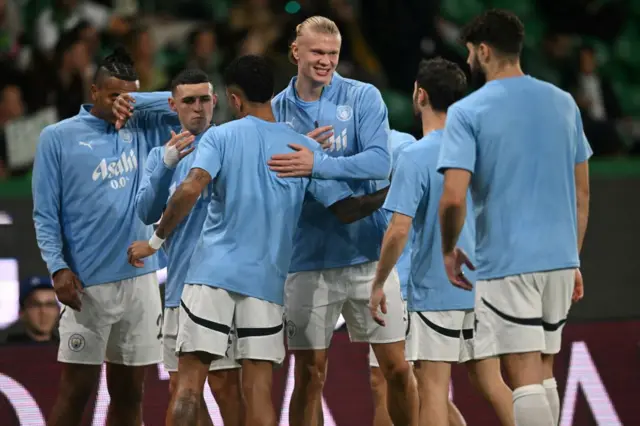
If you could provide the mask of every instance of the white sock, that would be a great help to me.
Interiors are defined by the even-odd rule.
[[[543,386],[545,389],[546,395],[553,417],[554,421],[554,425],[558,425],[559,421],[560,411],[560,405],[559,396],[557,388],[557,383],[555,378],[550,378],[543,381]]]
[[[514,418],[516,426],[554,426],[552,413],[546,396],[545,389],[541,384],[535,384],[519,387],[513,391]]]

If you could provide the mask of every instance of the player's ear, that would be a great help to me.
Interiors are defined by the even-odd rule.
[[[97,102],[98,92],[99,91],[97,86],[96,84],[92,84],[90,89],[91,93],[91,97],[92,101],[94,104]]]
[[[291,47],[290,52],[292,61],[296,64],[298,63],[299,59],[299,52],[298,48],[297,41],[293,41],[291,45]]]
[[[480,63],[485,64],[489,61],[492,51],[491,53],[491,48],[485,43],[480,43],[476,49],[476,55]]]
[[[212,93],[212,102],[213,108],[215,108],[217,104],[218,100],[218,97],[216,93]]]
[[[418,93],[418,101],[419,105],[424,107],[425,106],[429,104],[429,97],[427,92],[423,88],[419,88],[417,89]]]
[[[171,98],[168,98],[168,102],[171,110],[175,112],[177,112],[177,108],[175,100],[173,97],[169,97]]]

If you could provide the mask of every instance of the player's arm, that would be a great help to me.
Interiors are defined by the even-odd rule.
[[[34,206],[33,217],[37,241],[42,257],[46,264],[49,272],[52,276],[62,269],[70,269],[63,257],[63,239],[61,214],[62,180],[60,167],[61,147],[54,130],[49,127],[44,129],[40,136],[40,140],[36,152],[33,170],[32,187],[32,193]]]
[[[349,196],[340,200],[329,206],[329,210],[338,217],[342,223],[349,224],[369,216],[382,207],[384,203],[390,186],[388,186],[373,193],[360,196]]]
[[[164,241],[168,236],[188,214],[196,203],[198,198],[212,179],[211,175],[206,170],[199,168],[192,168],[184,182],[178,187],[169,201],[154,236]]]
[[[428,188],[429,179],[424,167],[416,163],[409,153],[402,152],[399,156],[388,196],[384,205],[385,209],[393,212],[392,218],[383,239],[380,257],[373,283],[373,288],[382,288],[392,270],[397,263],[407,243],[411,230],[413,218],[424,195]]]
[[[449,109],[447,117],[438,163],[438,171],[444,174],[444,185],[439,207],[439,216],[441,228],[442,250],[445,255],[453,252],[464,224],[466,212],[466,199],[472,173],[475,167],[476,151],[475,137],[470,123],[463,111],[454,106]]]
[[[378,89],[372,86],[366,86],[359,97],[356,110],[356,132],[362,147],[362,151],[354,155],[346,157],[331,157],[321,152],[314,153],[314,159],[312,177],[322,179],[349,179],[372,180],[388,179],[391,168],[391,158],[389,150],[389,140],[390,132],[387,108]]]
[[[216,133],[213,129],[205,134],[201,140],[193,165],[187,177],[177,189],[169,201],[156,230],[149,242],[135,242],[128,249],[129,263],[140,268],[143,264],[141,259],[150,256],[160,249],[164,241],[177,226],[189,213],[208,184],[217,176],[222,164],[222,154]]]
[[[362,149],[359,153],[346,157],[332,157],[327,155],[320,150],[313,151],[301,145],[294,144],[290,146],[298,152],[274,155],[268,163],[271,169],[276,172],[282,177],[290,177],[311,176],[317,179],[326,179],[343,180],[347,179],[374,180],[388,179],[390,173],[391,159],[388,146],[390,132],[387,114],[387,109],[378,90],[372,86],[367,86],[357,101],[359,106],[355,112],[356,130]]]
[[[159,126],[174,126],[180,124],[177,113],[171,109],[168,100],[172,96],[171,92],[165,91],[163,92],[141,92],[123,93],[115,100],[112,108],[115,115],[118,120],[116,124],[117,129],[121,128],[129,120],[134,120],[134,126],[147,129]]]
[[[153,224],[160,220],[163,211],[169,197],[170,186],[175,169],[169,168],[163,161],[162,156],[163,156],[161,147],[156,147],[150,153],[146,162],[144,175],[139,189],[136,195],[135,202],[136,212],[141,221],[147,225]]]
[[[141,220],[148,225],[155,223],[160,219],[169,196],[171,182],[176,167],[179,161],[195,149],[192,145],[194,138],[188,131],[177,134],[171,130],[171,138],[164,148],[156,147],[152,149],[146,162],[145,173],[140,187],[136,196],[136,211]]]
[[[587,139],[582,126],[582,121],[579,109],[576,108],[576,118],[578,126],[577,130],[578,134],[578,142],[575,161],[575,179],[576,193],[578,232],[578,251],[580,254],[588,224],[590,193],[589,174],[588,160],[594,154]]]

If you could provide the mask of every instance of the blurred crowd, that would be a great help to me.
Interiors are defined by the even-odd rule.
[[[90,102],[90,88],[97,61],[117,45],[124,45],[133,57],[140,79],[140,91],[152,91],[166,89],[173,76],[186,67],[197,67],[206,71],[216,86],[220,87],[220,74],[225,65],[237,55],[250,53],[268,55],[277,69],[278,89],[283,88],[297,69],[288,61],[287,52],[296,25],[309,15],[320,14],[335,20],[344,36],[338,72],[345,76],[371,82],[381,90],[389,109],[392,128],[418,133],[412,111],[411,96],[416,65],[421,58],[440,55],[464,64],[466,52],[457,43],[460,22],[451,21],[442,11],[451,9],[454,3],[465,5],[465,0],[243,0],[0,0],[0,179],[28,174],[30,165],[10,166],[9,145],[24,136],[11,123],[21,123],[43,110],[53,112],[47,120],[59,120],[75,115],[82,103]],[[535,4],[547,25],[534,45],[530,45],[523,59],[526,72],[551,82],[573,93],[582,110],[585,129],[597,155],[621,156],[638,153],[640,133],[635,116],[624,110],[610,77],[599,72],[600,58],[595,45],[585,42],[585,37],[598,40],[600,44],[614,43],[628,23],[627,2],[579,0],[541,0]],[[216,124],[231,119],[224,97],[220,97],[214,116]],[[509,8],[526,0],[491,0]]]

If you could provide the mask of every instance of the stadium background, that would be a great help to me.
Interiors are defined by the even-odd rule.
[[[30,169],[40,130],[47,124],[75,114],[86,96],[96,59],[120,42],[129,48],[137,64],[143,91],[163,90],[176,72],[188,65],[204,68],[218,86],[223,65],[240,53],[268,54],[278,71],[278,89],[283,88],[296,70],[285,57],[296,24],[314,13],[334,18],[344,35],[339,73],[374,83],[381,91],[388,106],[392,128],[419,133],[411,108],[411,93],[416,65],[421,58],[439,55],[463,64],[467,53],[456,42],[460,25],[489,6],[511,9],[525,21],[527,37],[523,61],[525,72],[569,90],[581,106],[585,128],[597,154],[591,163],[592,200],[590,222],[582,258],[586,295],[572,310],[556,372],[561,389],[562,425],[639,425],[640,375],[640,296],[638,256],[640,205],[640,95],[640,0],[299,0],[208,0],[0,0],[0,328],[16,320],[18,309],[18,279],[47,273],[36,246],[31,212]],[[55,397],[59,368],[55,363],[56,347],[0,345],[0,425],[43,425]],[[326,425],[371,425],[372,411],[365,346],[348,344],[345,332],[337,332],[331,349],[329,378],[325,391]],[[487,405],[469,388],[463,367],[455,369],[451,394],[471,426],[497,424]],[[167,398],[166,372],[154,367],[150,371],[145,400],[145,425],[161,425]],[[287,403],[291,391],[290,360],[277,373],[274,403],[282,409],[281,426],[287,425]],[[103,382],[85,415],[86,425],[103,425],[108,397]],[[215,122],[225,121],[230,116],[223,101],[215,111]],[[586,76],[599,82],[600,91],[589,93]],[[209,394],[210,410],[217,412]]]

